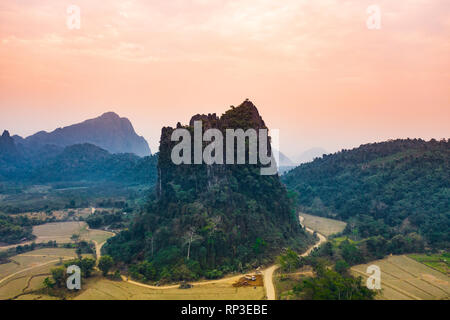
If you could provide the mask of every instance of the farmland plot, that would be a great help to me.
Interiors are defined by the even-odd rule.
[[[379,298],[390,300],[425,300],[450,299],[450,277],[442,273],[412,259],[405,255],[399,256],[391,256],[381,260],[377,260],[367,264],[355,266],[351,268],[352,273],[357,276],[362,276],[365,282],[369,275],[365,273],[369,265],[376,265],[380,267],[381,273],[381,282],[382,292]]]
[[[42,282],[50,273],[50,269],[54,268],[59,263],[61,259],[66,260],[76,257],[75,250],[71,249],[51,248],[45,248],[24,253],[10,258],[11,262],[0,265],[0,299],[9,299],[25,292],[37,289],[42,287]]]
[[[344,222],[332,219],[315,216],[303,213],[300,213],[300,216],[304,217],[303,224],[307,227],[318,232],[319,233],[324,235],[327,237],[333,234],[339,233],[343,231],[346,227],[346,223]]]

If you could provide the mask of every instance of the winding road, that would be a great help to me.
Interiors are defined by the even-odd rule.
[[[276,300],[276,295],[273,280],[273,274],[279,267],[279,265],[273,265],[263,271],[264,282],[266,293],[267,300]],[[318,247],[323,243],[327,241],[326,237],[321,234],[317,233],[319,240],[316,244],[312,246],[304,253],[299,256],[301,257],[305,257],[309,255],[314,249]],[[304,217],[299,216],[299,220],[301,225],[303,226]],[[314,233],[315,231],[307,227],[304,228],[310,233]]]
[[[262,271],[266,293],[267,300],[276,300],[276,296],[275,291],[273,280],[273,274],[279,267],[279,265],[273,265]],[[142,287],[151,289],[160,290],[179,288],[179,284],[175,285],[161,286],[155,286],[149,285],[131,280],[127,277],[122,275],[122,280],[131,284]],[[216,280],[195,282],[190,284],[196,286],[200,286],[209,284],[213,284],[227,282],[233,282],[237,281],[244,275],[242,274],[234,276],[224,278]],[[299,256],[303,257],[308,256],[314,249],[318,247],[327,240],[326,237],[318,233],[319,240],[316,244],[312,246],[304,253]],[[299,215],[299,220],[302,227],[304,218]],[[306,227],[306,230],[311,233],[314,233],[315,231],[311,229]],[[96,244],[96,248],[102,248]],[[98,258],[100,255],[98,253]]]

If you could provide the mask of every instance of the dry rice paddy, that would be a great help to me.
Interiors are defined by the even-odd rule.
[[[75,250],[71,249],[53,248],[45,248],[24,253],[10,258],[11,262],[0,265],[0,299],[10,299],[25,292],[41,288],[43,280],[50,275],[50,269],[55,267],[59,263],[61,259],[67,260],[76,257]]]
[[[303,213],[300,213],[300,216],[304,217],[303,224],[307,227],[320,233],[327,237],[334,234],[341,232],[345,229],[347,223],[332,219],[315,216]]]
[[[397,300],[425,300],[450,299],[450,277],[442,273],[412,259],[405,255],[400,256],[391,256],[381,260],[377,260],[367,264],[355,266],[351,268],[353,274],[362,276],[365,282],[367,278],[366,270],[369,265],[376,265],[380,267],[381,271],[381,282],[382,292],[378,299]]]

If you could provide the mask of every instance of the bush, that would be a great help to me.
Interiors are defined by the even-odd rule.
[[[98,267],[102,272],[105,277],[114,264],[114,262],[111,256],[107,255],[105,255],[100,258]]]

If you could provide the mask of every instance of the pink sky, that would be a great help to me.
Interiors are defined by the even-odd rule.
[[[239,0],[91,1],[39,0],[15,1],[3,0],[0,5],[0,128],[25,136],[40,130],[50,130],[97,116],[107,111],[114,111],[131,120],[137,132],[148,140],[153,151],[157,150],[161,127],[189,121],[191,115],[198,113],[222,113],[231,105],[237,105],[248,97],[255,103],[269,127],[280,129],[282,151],[292,157],[309,147],[321,147],[333,151],[397,137],[450,138],[450,0]],[[376,3],[381,9],[381,30],[370,30],[366,27],[367,7]],[[75,3],[81,8],[81,30],[68,30],[66,8]]]

